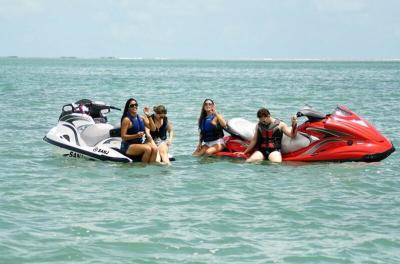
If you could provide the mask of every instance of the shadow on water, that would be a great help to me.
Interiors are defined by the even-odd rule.
[[[239,158],[223,157],[205,156],[201,156],[203,157],[193,157],[199,160],[197,161],[201,164],[208,164],[217,163],[222,161],[226,162],[227,161],[231,163],[242,164],[246,162],[244,160]]]
[[[362,168],[365,167],[378,166],[382,165],[382,162],[356,162],[358,161],[344,162],[325,161],[315,162],[311,162],[291,161],[284,161],[283,160],[282,165],[297,167],[308,166],[318,166],[325,165],[329,166],[336,165],[342,167]]]

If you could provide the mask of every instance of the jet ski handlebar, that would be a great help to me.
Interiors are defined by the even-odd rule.
[[[296,116],[298,117],[302,117],[303,116],[307,117],[310,122],[318,121],[323,119],[326,118],[326,115],[311,108],[305,108],[297,112]]]
[[[118,110],[121,111],[121,109],[113,106],[109,106],[110,109]]]
[[[84,106],[89,108],[90,109],[103,110],[108,109],[112,109],[121,111],[121,109],[117,107],[113,106],[100,104],[89,103],[87,104],[81,104]],[[71,103],[70,103],[63,106],[62,109],[64,112],[71,111],[69,112],[74,112],[79,110],[79,105],[78,107],[75,105]]]

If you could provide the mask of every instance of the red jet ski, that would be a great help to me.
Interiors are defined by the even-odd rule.
[[[290,138],[283,134],[281,149],[282,156],[284,161],[356,161],[373,162],[382,160],[389,156],[395,149],[392,143],[386,138],[373,126],[365,120],[344,106],[338,106],[332,114],[323,114],[307,106],[297,113],[297,117],[306,117],[307,119],[304,123],[298,126],[297,134],[295,138]],[[228,121],[228,125],[226,129],[230,136],[225,136],[226,150],[214,154],[217,156],[239,158],[245,159],[249,157],[237,152],[243,152],[250,142],[254,134],[256,124],[241,118],[235,118]]]

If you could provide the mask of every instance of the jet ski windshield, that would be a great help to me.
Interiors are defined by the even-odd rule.
[[[352,116],[353,114],[347,107],[338,105],[332,114],[332,115],[343,116]]]

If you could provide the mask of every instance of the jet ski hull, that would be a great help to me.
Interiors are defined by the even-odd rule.
[[[59,124],[58,126],[49,131],[49,133],[42,139],[45,141],[57,147],[61,148],[61,150],[65,149],[67,151],[63,151],[63,156],[74,157],[78,157],[76,158],[85,157],[91,159],[106,161],[123,162],[132,162],[132,159],[120,153],[117,149],[119,149],[121,139],[117,138],[107,138],[103,140],[94,146],[90,146],[83,144],[82,140],[77,132],[75,127],[71,126],[72,125],[63,126],[65,124]],[[60,130],[60,126],[62,126],[62,130]]]

